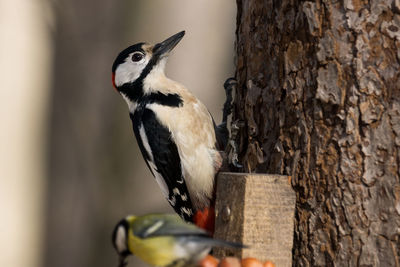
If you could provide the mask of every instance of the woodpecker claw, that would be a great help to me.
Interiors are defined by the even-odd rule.
[[[238,150],[238,146],[236,141],[238,133],[240,128],[244,126],[244,122],[237,120],[231,123],[231,135],[229,138],[229,132],[227,128],[227,124],[228,116],[231,115],[233,106],[232,102],[233,100],[232,91],[236,91],[237,82],[235,78],[228,78],[224,83],[224,87],[226,96],[226,100],[224,104],[223,110],[223,114],[222,123],[218,126],[220,134],[222,131],[226,135],[227,142],[225,141],[226,146],[225,146],[225,151],[229,151],[228,156],[228,162],[237,168],[244,168],[240,163],[239,165]],[[228,147],[231,147],[230,152]]]
[[[238,168],[242,168],[242,165],[239,164],[239,161],[237,151],[237,146],[235,141],[231,140],[230,143],[231,146],[233,150],[231,154],[230,155],[230,162],[234,167]]]
[[[240,129],[241,128],[245,125],[244,122],[245,121],[237,120],[231,123],[231,137],[229,141],[229,145],[230,145],[232,149],[229,154],[228,159],[229,157],[229,163],[231,163],[234,167],[238,168],[242,168],[243,167],[240,163],[239,165],[238,152],[238,151],[237,136]]]
[[[227,122],[227,117],[231,114],[232,110],[232,102],[233,98],[232,95],[232,91],[237,89],[236,88],[237,82],[235,78],[228,78],[224,83],[224,87],[226,96],[226,100],[224,104],[223,113],[223,117],[222,122],[225,123]]]
[[[232,102],[233,98],[232,95],[232,91],[235,90],[237,82],[234,78],[228,78],[224,83],[224,88],[226,96],[226,99],[223,106],[223,111],[222,122],[215,128],[219,144],[219,150],[225,150],[228,144],[229,140],[229,131],[227,126],[228,116],[231,115],[232,109]]]

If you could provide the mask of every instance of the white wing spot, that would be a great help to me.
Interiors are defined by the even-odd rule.
[[[191,209],[189,209],[185,207],[181,207],[181,211],[190,216],[192,215],[192,213]]]
[[[182,202],[183,201],[187,201],[187,196],[188,195],[185,194],[181,195]]]
[[[165,222],[161,220],[159,221],[158,221],[152,225],[152,226],[147,229],[144,235],[145,236],[147,236],[153,233],[159,229],[164,223]]]
[[[180,195],[180,192],[178,188],[174,188],[173,190],[173,194],[176,195]]]
[[[170,197],[172,198],[168,198],[168,200],[170,204],[170,205],[175,206],[176,202],[176,200],[175,196]]]

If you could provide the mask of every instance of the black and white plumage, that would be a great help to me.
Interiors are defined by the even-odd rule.
[[[187,221],[192,221],[192,217],[195,212],[206,208],[211,204],[213,197],[215,175],[222,162],[221,156],[216,147],[217,141],[213,120],[206,107],[182,85],[165,77],[164,70],[168,54],[182,38],[185,35],[183,31],[156,45],[141,43],[130,46],[121,52],[116,59],[112,67],[113,85],[123,97],[128,105],[134,131],[139,147],[148,166],[168,201],[179,215]]]

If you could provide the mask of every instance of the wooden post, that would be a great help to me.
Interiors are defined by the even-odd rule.
[[[295,194],[289,182],[289,176],[260,174],[234,173],[219,173],[217,180],[216,207],[216,221],[214,237],[225,240],[240,242],[249,246],[249,248],[238,250],[216,248],[213,253],[218,257],[233,256],[242,258],[249,257],[253,257],[263,261],[270,260],[274,262],[277,267],[281,267],[292,266],[292,253],[294,222],[294,214],[296,198]]]

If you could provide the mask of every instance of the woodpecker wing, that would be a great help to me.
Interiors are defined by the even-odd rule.
[[[161,124],[152,110],[144,108],[142,111],[138,110],[131,116],[135,134],[137,138],[140,149],[147,164],[160,185],[162,189],[175,211],[186,221],[192,221],[193,209],[190,197],[182,172],[181,164],[178,150],[176,145],[172,139],[171,134],[167,127]]]

